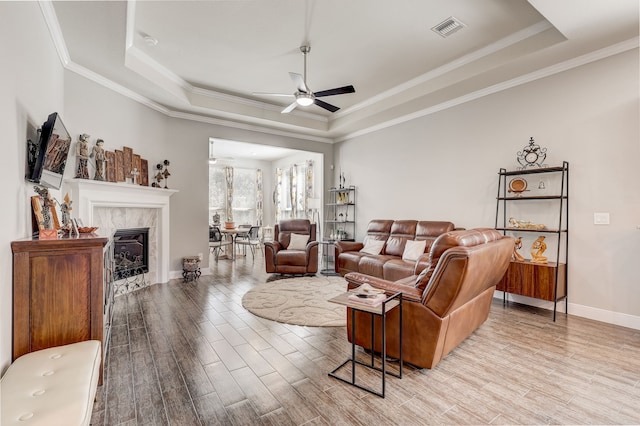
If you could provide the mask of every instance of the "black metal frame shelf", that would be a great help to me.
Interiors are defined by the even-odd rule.
[[[325,205],[324,234],[321,239],[328,240],[355,241],[356,223],[356,187],[354,186],[339,188],[329,188],[329,197]],[[339,215],[344,215],[345,219],[339,220]],[[339,194],[346,194],[345,199]]]
[[[496,206],[495,228],[504,234],[511,233],[535,233],[555,235],[557,247],[554,262],[549,262],[543,265],[555,267],[555,274],[553,300],[553,321],[556,321],[557,301],[564,299],[565,303],[565,313],[568,313],[568,270],[567,266],[569,245],[568,241],[569,227],[568,221],[569,213],[569,163],[564,160],[562,166],[508,171],[504,167],[500,169],[498,174],[499,178]],[[553,229],[534,229],[507,227],[507,205],[509,201],[529,201],[550,200],[558,200],[558,226]],[[511,176],[516,176],[536,174],[544,174],[546,173],[560,173],[560,193],[555,195],[511,196],[507,196],[508,183],[506,177]],[[562,296],[558,297],[558,284],[561,278],[565,288]],[[503,302],[506,302],[506,288],[503,292]],[[562,254],[564,258],[564,263],[560,262]],[[564,276],[559,275],[562,269]],[[501,217],[501,226],[498,225]],[[560,269],[559,265],[565,265]],[[564,245],[564,252],[561,250]]]

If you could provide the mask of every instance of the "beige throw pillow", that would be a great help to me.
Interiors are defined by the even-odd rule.
[[[365,245],[360,251],[360,252],[369,254],[374,255],[379,255],[382,250],[384,246],[385,242],[384,240],[376,240],[371,238],[366,241]]]
[[[426,240],[408,240],[406,242],[403,254],[402,259],[406,261],[416,261],[424,252],[426,245]]]
[[[287,249],[290,250],[305,250],[309,239],[308,235],[299,234],[291,233],[290,236],[290,241],[289,245]]]

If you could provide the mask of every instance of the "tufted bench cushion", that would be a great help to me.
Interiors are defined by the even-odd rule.
[[[80,425],[89,425],[98,382],[101,357],[101,345],[99,341],[91,340],[42,350],[26,354],[18,358],[8,369],[0,381],[1,407],[0,422],[1,426],[21,425],[25,426]]]

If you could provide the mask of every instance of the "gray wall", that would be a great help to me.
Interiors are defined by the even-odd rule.
[[[4,18],[0,27],[0,56],[3,60],[0,69],[0,113],[3,135],[1,142],[2,149],[0,175],[5,195],[4,207],[0,211],[0,268],[0,362],[0,372],[4,372],[11,360],[12,290],[12,261],[10,242],[29,235],[31,231],[30,206],[30,196],[35,195],[31,186],[24,181],[27,133],[42,125],[50,113],[56,111],[65,116],[63,105],[64,93],[63,69],[51,39],[38,4],[34,2],[0,2],[0,15]]]
[[[543,147],[548,149],[547,164],[560,166],[563,160],[570,161],[570,198],[569,309],[572,313],[640,328],[640,294],[638,262],[634,260],[640,252],[640,192],[635,187],[640,181],[640,169],[637,164],[640,153],[639,116],[638,51],[634,50],[489,96],[428,116],[335,145],[336,164],[345,171],[348,183],[358,186],[358,233],[362,238],[368,221],[375,218],[402,218],[450,220],[460,227],[494,226],[498,168],[516,169],[516,152],[522,150],[531,135]],[[593,224],[593,212],[610,212],[611,224],[607,226]],[[529,257],[530,244],[524,246],[522,253]],[[537,185],[537,180],[527,177],[531,184]],[[527,303],[540,304],[530,298]]]

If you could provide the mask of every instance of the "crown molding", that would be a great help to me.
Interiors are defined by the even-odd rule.
[[[65,43],[56,13],[52,3],[50,0],[38,1],[39,6],[44,18],[52,40],[58,54],[58,56],[63,66],[67,66],[71,61],[71,59]]]
[[[170,117],[210,124],[218,125],[228,127],[244,130],[280,136],[332,144],[334,141],[333,139],[324,137],[285,131],[252,124],[238,122],[200,115],[198,114],[170,110],[167,114]]]
[[[541,69],[482,89],[439,104],[374,125],[336,138],[336,142],[341,142],[390,127],[428,115],[505,90],[544,78],[624,52],[638,48],[640,44],[640,37],[635,37],[624,41]]]

